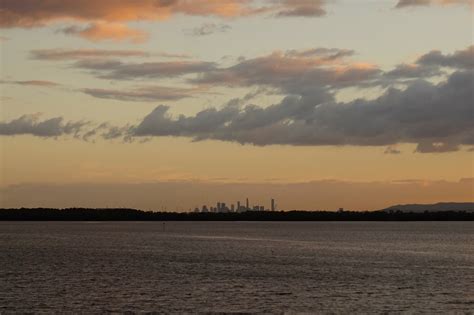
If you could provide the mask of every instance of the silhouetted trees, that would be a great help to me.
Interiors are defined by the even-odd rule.
[[[0,221],[7,221],[474,221],[474,212],[455,211],[427,212],[375,211],[365,211],[361,212],[355,211],[332,212],[328,211],[281,211],[271,212],[249,211],[241,213],[188,213],[143,211],[134,209],[94,209],[76,208],[60,209],[38,208],[31,209],[26,208],[18,209],[0,209]]]

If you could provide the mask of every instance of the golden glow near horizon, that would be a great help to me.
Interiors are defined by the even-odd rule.
[[[0,207],[43,206],[126,206],[150,209],[187,209],[221,200],[231,203],[248,196],[264,204],[274,196],[283,209],[376,209],[396,203],[419,203],[474,200],[474,123],[473,72],[474,60],[472,3],[468,1],[427,1],[425,5],[415,5],[417,1],[340,2],[316,1],[304,6],[299,1],[175,1],[164,7],[154,5],[154,1],[82,1],[80,6],[73,1],[37,1],[31,6],[8,0],[0,3],[0,110]]]

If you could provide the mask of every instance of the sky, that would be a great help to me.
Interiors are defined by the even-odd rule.
[[[474,0],[98,0],[2,0],[0,4],[0,207],[132,207],[144,209],[185,211],[220,201],[230,204],[249,198],[251,203],[270,207],[270,199],[275,197],[279,209],[374,210],[397,204],[474,201]]]

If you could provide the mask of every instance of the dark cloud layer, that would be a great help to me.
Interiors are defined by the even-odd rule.
[[[371,146],[392,145],[398,143],[418,143],[418,152],[441,152],[457,150],[460,145],[474,145],[473,102],[474,71],[463,71],[452,74],[448,81],[435,85],[425,81],[417,81],[410,84],[406,90],[389,89],[386,93],[374,100],[357,100],[347,103],[337,103],[324,90],[307,96],[288,96],[281,103],[265,108],[249,105],[242,108],[231,102],[221,109],[207,109],[191,117],[180,116],[175,119],[167,114],[168,106],[159,106],[142,120],[140,124],[131,129],[131,136],[177,136],[190,137],[196,140],[210,139],[258,145],[352,145]]]
[[[82,131],[89,134],[100,135],[105,139],[122,138],[129,140],[157,136],[174,136],[191,138],[196,141],[209,139],[257,145],[303,145],[307,146],[330,145],[383,146],[393,147],[399,143],[417,143],[417,153],[457,151],[461,145],[474,145],[474,71],[473,67],[474,53],[473,46],[449,54],[433,51],[419,57],[414,64],[403,64],[386,73],[372,65],[351,63],[345,59],[354,53],[349,50],[319,48],[307,50],[291,50],[240,61],[232,67],[220,68],[215,63],[197,62],[185,62],[127,63],[105,59],[82,59],[74,63],[75,67],[91,71],[99,77],[116,79],[163,78],[197,74],[194,78],[184,80],[195,85],[188,88],[171,88],[159,86],[136,87],[128,90],[90,88],[79,90],[95,97],[131,101],[171,101],[191,96],[212,86],[253,87],[272,92],[276,90],[285,96],[280,103],[265,107],[249,104],[250,98],[230,101],[222,107],[208,108],[192,116],[171,117],[168,113],[169,106],[159,105],[137,125],[123,127],[103,126],[93,131]],[[334,92],[348,86],[380,85],[384,83],[388,88],[382,95],[373,100],[359,99],[347,103],[336,102]],[[2,135],[25,134],[42,134],[38,132],[20,130],[36,130],[39,122],[22,117],[17,120],[2,124]],[[440,74],[443,68],[448,68],[450,74],[444,82],[435,85],[424,79]],[[392,88],[398,82],[403,82],[403,88]],[[396,153],[396,149],[389,149],[386,153]],[[55,137],[62,132],[49,132]],[[19,124],[25,128],[13,128]],[[57,119],[56,126],[62,121]]]

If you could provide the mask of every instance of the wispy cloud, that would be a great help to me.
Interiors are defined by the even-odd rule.
[[[29,86],[48,87],[56,87],[62,85],[60,84],[55,82],[44,80],[0,80],[0,84],[7,84],[22,85]]]
[[[193,36],[205,36],[210,35],[216,33],[223,33],[227,32],[233,28],[229,25],[225,24],[207,23],[205,23],[200,26],[191,29],[187,29],[183,31],[187,34]]]
[[[398,3],[396,4],[396,8],[415,7],[419,7],[437,5],[444,5],[442,6],[451,5],[460,5],[471,6],[471,8],[473,4],[473,0],[398,0]]]
[[[147,102],[168,101],[174,101],[194,96],[200,90],[195,88],[180,88],[174,87],[152,86],[144,86],[131,89],[110,89],[88,88],[80,90],[82,92],[97,98],[110,99],[125,101]]]
[[[99,49],[42,49],[40,50],[34,50],[30,51],[30,56],[32,59],[58,61],[69,60],[92,59],[103,59],[119,57],[121,58],[134,57],[157,57],[179,59],[187,59],[192,57],[187,54],[183,54],[164,52],[151,52],[140,50],[121,50]]]
[[[142,43],[148,39],[148,33],[141,31],[132,29],[127,26],[123,24],[115,23],[109,23],[97,22],[88,25],[84,27],[76,26],[70,26],[59,30],[59,32],[70,35],[76,35],[88,40],[95,41],[104,41],[106,40],[119,42],[124,41],[129,41],[133,43]]]
[[[325,14],[324,7],[326,0],[275,0],[262,3],[256,0],[226,0],[222,1],[208,0],[126,0],[122,1],[108,0],[95,1],[91,0],[83,0],[79,2],[75,0],[3,0],[0,4],[0,27],[7,28],[17,27],[30,28],[44,26],[56,22],[73,21],[77,23],[86,24],[86,26],[76,26],[63,29],[64,33],[78,36],[95,41],[104,40],[131,40],[135,42],[141,42],[148,37],[143,31],[130,29],[125,23],[137,21],[157,21],[167,19],[175,15],[180,14],[195,16],[215,16],[223,18],[233,18],[261,14],[267,14],[279,16],[319,17]],[[202,34],[210,31],[202,30]]]

